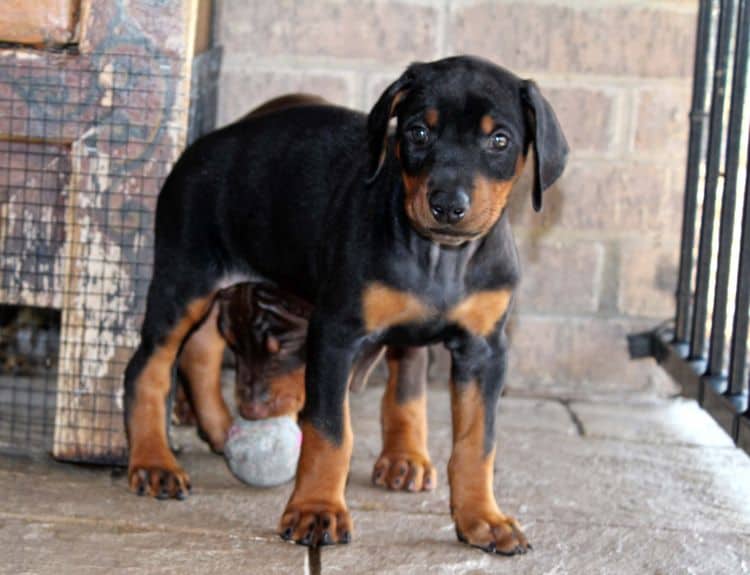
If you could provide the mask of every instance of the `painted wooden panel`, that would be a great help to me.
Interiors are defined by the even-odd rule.
[[[0,0],[0,41],[4,42],[26,44],[38,46],[64,45],[75,41],[79,11],[79,0]]]
[[[84,3],[81,10],[80,37],[76,50],[57,52],[15,49],[0,50],[0,247],[3,263],[0,269],[0,304],[49,306],[62,310],[53,454],[60,459],[122,463],[127,455],[122,418],[122,376],[125,364],[136,345],[152,263],[154,209],[161,183],[184,145],[187,126],[190,64],[194,37],[195,0],[98,0]]]

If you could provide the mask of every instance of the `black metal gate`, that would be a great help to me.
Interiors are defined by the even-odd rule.
[[[701,0],[698,21],[688,157],[676,310],[673,326],[629,337],[631,357],[654,356],[683,387],[684,393],[697,399],[744,450],[750,452],[750,411],[748,403],[748,312],[750,305],[750,156],[748,152],[749,114],[747,83],[750,34],[750,0]]]

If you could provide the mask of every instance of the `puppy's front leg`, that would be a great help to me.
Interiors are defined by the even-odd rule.
[[[489,339],[468,335],[452,349],[452,367],[451,400],[453,431],[453,449],[448,468],[450,488],[451,510],[459,540],[489,552],[507,555],[526,552],[530,547],[518,523],[514,518],[503,513],[497,505],[493,489],[493,478],[495,455],[495,424],[496,408],[502,387],[507,363],[507,347],[504,334],[500,331],[490,335]]]
[[[279,531],[282,538],[313,547],[338,543],[349,543],[353,527],[344,496],[353,442],[348,401],[348,383],[356,348],[356,334],[349,333],[340,321],[334,321],[316,313],[311,320],[308,331],[308,361],[305,380],[306,402],[301,417],[303,440],[294,489],[280,522]]]

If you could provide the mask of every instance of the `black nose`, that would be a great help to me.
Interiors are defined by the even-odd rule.
[[[470,206],[470,200],[468,195],[461,187],[451,193],[438,189],[431,192],[428,199],[431,211],[436,221],[440,223],[455,224],[464,218]]]

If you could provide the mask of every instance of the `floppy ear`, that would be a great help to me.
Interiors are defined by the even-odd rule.
[[[252,283],[240,283],[221,290],[216,297],[215,304],[219,306],[219,311],[217,321],[218,330],[232,350],[236,353],[244,353],[243,347],[246,347],[247,335],[252,326],[252,321],[256,313],[255,304],[255,292],[257,284]]]
[[[369,166],[367,183],[373,182],[377,177],[384,163],[386,155],[388,128],[389,121],[396,113],[398,105],[408,92],[413,82],[414,74],[410,67],[397,80],[387,87],[369,113],[367,126],[368,130]]]
[[[232,300],[235,296],[239,288],[237,285],[235,285],[220,291],[216,298],[215,305],[219,305],[219,312],[217,320],[217,326],[218,330],[228,345],[235,351],[237,343],[234,326],[232,320]]]
[[[531,136],[535,157],[535,167],[532,197],[532,204],[535,211],[540,211],[542,206],[542,193],[554,183],[561,175],[565,167],[569,148],[561,127],[550,104],[541,94],[535,83],[530,80],[523,80],[521,88],[521,96],[524,107]]]

